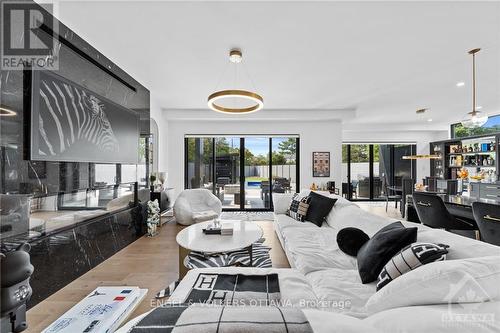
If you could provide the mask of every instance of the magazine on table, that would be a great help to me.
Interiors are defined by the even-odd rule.
[[[148,289],[140,289],[139,287],[121,286],[115,287],[98,287],[54,322],[46,329],[41,333],[70,333],[81,332],[85,333],[102,332],[114,332],[133,311],[146,295]]]

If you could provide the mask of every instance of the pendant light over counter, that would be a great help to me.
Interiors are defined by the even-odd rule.
[[[466,114],[461,122],[462,126],[466,128],[476,128],[480,127],[485,124],[488,120],[488,116],[483,114],[477,110],[476,99],[476,72],[475,55],[482,49],[477,48],[469,51],[468,53],[472,55],[472,98],[472,111]]]

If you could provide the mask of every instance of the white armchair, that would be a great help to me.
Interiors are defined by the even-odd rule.
[[[222,211],[222,203],[212,192],[206,189],[191,189],[182,191],[175,201],[173,208],[175,218],[178,224],[189,225],[196,223],[213,219],[219,216]]]

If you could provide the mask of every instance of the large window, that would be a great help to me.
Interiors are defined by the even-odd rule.
[[[466,137],[483,135],[487,134],[500,133],[500,115],[489,116],[486,123],[480,127],[476,128],[467,128],[463,127],[461,123],[451,124],[451,138],[462,138]]]
[[[299,141],[298,137],[241,136],[219,136],[215,137],[199,136],[187,136],[185,140],[185,188],[205,188],[213,192],[221,201],[225,210],[272,210],[272,193],[296,192],[298,188],[298,153]]]
[[[412,144],[344,144],[342,148],[342,189],[345,196],[352,200],[381,200],[386,198],[387,194],[391,194],[390,187],[395,186],[401,186],[403,178],[415,178],[416,172],[416,168],[415,161],[409,160],[403,160],[401,156],[415,154],[416,149],[416,145]]]

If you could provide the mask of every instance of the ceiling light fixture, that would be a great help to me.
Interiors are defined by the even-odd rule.
[[[0,117],[7,117],[16,116],[17,114],[18,113],[14,111],[3,107],[0,107]]]
[[[438,159],[442,157],[438,155],[425,154],[423,155],[410,155],[402,156],[402,159],[407,160],[427,159]]]
[[[455,86],[459,87],[463,87],[465,84],[465,82],[459,82],[455,84],[457,85]]]
[[[430,118],[426,120],[429,122],[432,122],[433,120],[434,119]]]
[[[208,107],[217,112],[232,114],[245,114],[255,112],[261,110],[264,105],[264,100],[258,93],[242,89],[232,88],[234,89],[219,90],[209,95],[208,100]],[[232,49],[229,54],[229,59],[232,64],[234,64],[234,82],[235,86],[238,78],[238,66],[242,61],[242,52],[237,49]],[[253,82],[247,72],[247,76],[248,76],[253,86]]]
[[[475,57],[476,53],[480,51],[480,47],[469,51],[468,53],[472,55],[472,111],[466,114],[461,122],[462,126],[466,128],[476,128],[480,127],[485,124],[488,120],[488,115],[482,115],[480,111],[477,110],[476,99],[476,72]]]

